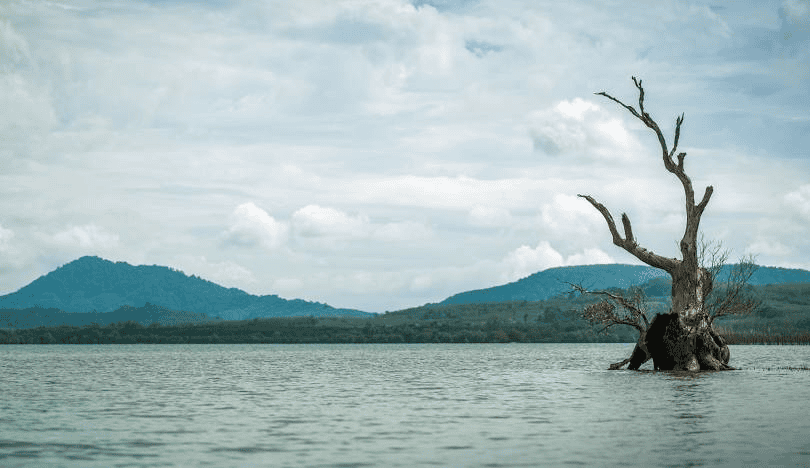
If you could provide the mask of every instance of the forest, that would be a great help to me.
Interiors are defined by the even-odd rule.
[[[218,321],[165,325],[155,322],[147,325],[131,320],[99,325],[42,327],[22,329],[0,329],[0,344],[33,344],[240,343],[490,343],[525,342],[541,343],[582,342],[636,342],[639,333],[627,326],[612,327],[603,333],[583,318],[582,311],[588,305],[597,302],[598,298],[571,292],[542,301],[523,301],[446,305],[432,304],[378,315],[372,318],[340,317],[303,317],[261,318],[237,321]],[[761,306],[751,315],[723,317],[717,320],[717,331],[731,344],[810,344],[810,283],[751,286],[749,292],[760,299]],[[657,296],[649,296],[645,304],[652,314],[665,311],[669,305]],[[615,293],[628,294],[616,288]]]

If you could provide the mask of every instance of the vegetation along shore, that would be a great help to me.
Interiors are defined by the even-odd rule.
[[[584,342],[634,342],[638,338],[631,327],[612,327],[604,333],[583,318],[581,310],[599,299],[588,295],[562,294],[550,299],[539,301],[509,301],[492,303],[429,305],[377,315],[370,318],[344,317],[286,317],[162,324],[156,321],[147,324],[132,320],[104,324],[45,326],[26,328],[0,328],[0,344],[123,344],[146,343],[268,343],[288,344],[299,343],[480,343],[533,342],[537,343]],[[752,286],[752,292],[761,298],[762,305],[757,312],[748,316],[718,319],[718,331],[729,344],[810,344],[810,283]],[[664,311],[668,304],[651,301],[647,306]]]

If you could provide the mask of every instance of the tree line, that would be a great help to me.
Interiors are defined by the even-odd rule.
[[[630,327],[612,327],[602,334],[601,326],[590,323],[582,313],[590,305],[597,304],[602,298],[587,295],[564,294],[549,300],[447,305],[427,305],[384,314],[369,319],[345,317],[316,318],[312,317],[266,318],[238,321],[222,321],[192,324],[163,325],[156,323],[147,325],[134,321],[121,321],[105,325],[39,327],[24,329],[0,329],[0,344],[67,344],[208,343],[470,343],[532,342],[536,343],[581,342],[635,342],[639,335]],[[747,316],[717,318],[717,331],[730,344],[769,343],[780,344],[795,343],[810,344],[810,284],[752,286],[749,292],[760,298],[762,305],[756,312]],[[642,303],[650,316],[668,310],[669,304],[661,297],[651,297]],[[612,293],[629,295],[627,291],[615,289]]]

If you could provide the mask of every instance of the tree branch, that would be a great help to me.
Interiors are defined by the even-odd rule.
[[[734,315],[747,315],[762,307],[762,301],[746,293],[746,287],[750,278],[758,267],[755,263],[753,257],[749,256],[740,259],[739,263],[732,265],[727,279],[715,292],[711,298],[706,298],[705,305],[709,312],[709,316],[711,321],[719,317]]]
[[[713,186],[707,186],[705,190],[704,195],[700,203],[696,207],[698,211],[696,214],[700,216],[708,203],[713,193]]]
[[[583,312],[583,317],[587,320],[593,323],[600,323],[606,326],[600,331],[600,333],[615,325],[627,325],[637,329],[641,333],[645,333],[649,325],[649,321],[645,313],[640,307],[644,299],[642,294],[637,294],[632,300],[606,291],[590,291],[580,285],[568,282],[568,284],[575,290],[582,294],[588,294],[605,296],[619,305],[624,309],[628,311],[630,315],[620,315],[615,312],[615,306],[606,300],[587,306]]]
[[[692,241],[697,235],[697,231],[702,213],[709,201],[713,190],[711,186],[707,187],[703,199],[699,204],[695,206],[695,195],[691,180],[685,172],[684,164],[686,152],[677,153],[677,165],[673,159],[676,153],[680,138],[681,128],[685,117],[683,113],[676,118],[675,132],[672,150],[668,149],[666,140],[659,126],[654,120],[644,109],[644,90],[642,84],[642,80],[632,77],[633,82],[638,91],[638,111],[633,107],[626,104],[620,100],[603,91],[595,94],[605,97],[617,103],[626,109],[634,116],[643,122],[646,126],[654,131],[661,147],[663,160],[665,168],[679,179],[682,184],[685,193],[687,224],[681,245],[692,246]],[[694,260],[695,253],[688,249],[681,248],[684,259]],[[625,245],[619,245],[626,249]]]
[[[674,137],[673,147],[669,154],[670,160],[675,153],[679,142],[681,125],[682,125],[684,118],[683,112],[676,120],[675,136]],[[683,160],[687,153],[679,153],[678,156],[679,163],[678,165],[681,170],[683,167]]]
[[[626,214],[623,214],[622,219],[624,227],[626,238],[622,238],[618,231],[614,220],[608,209],[589,195],[578,194],[578,197],[585,199],[601,213],[605,219],[613,239],[614,245],[622,248],[643,262],[651,266],[670,272],[679,264],[678,260],[661,256],[639,246],[633,236],[630,221]]]
[[[631,224],[628,216],[624,212],[622,215],[622,219],[625,235],[625,240],[634,244],[635,244],[634,236],[633,236]]]

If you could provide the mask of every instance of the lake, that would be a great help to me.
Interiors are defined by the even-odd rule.
[[[810,466],[810,372],[784,368],[810,366],[810,346],[731,346],[732,364],[742,370],[699,374],[644,371],[607,371],[607,366],[630,355],[632,344],[395,344],[389,345],[22,345],[0,347],[0,465],[7,467],[106,466],[137,467],[178,466],[240,467],[373,467],[664,466]]]

